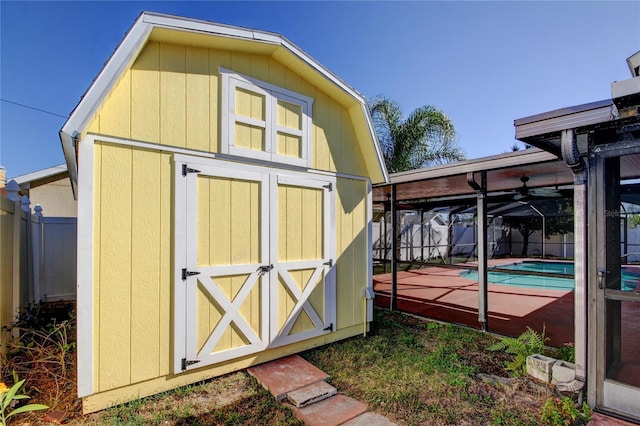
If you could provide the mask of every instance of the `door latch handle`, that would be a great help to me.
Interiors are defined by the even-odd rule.
[[[598,285],[599,289],[604,289],[605,287],[605,282],[606,270],[603,268],[599,268],[598,271]]]
[[[273,265],[271,264],[269,265],[263,265],[258,267],[258,272],[261,274],[265,274],[269,272],[273,269]]]

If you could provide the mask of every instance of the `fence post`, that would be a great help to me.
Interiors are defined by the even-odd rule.
[[[34,281],[33,272],[34,268],[33,255],[33,240],[32,219],[31,208],[30,206],[31,202],[27,196],[23,196],[21,201],[22,209],[26,214],[26,238],[25,238],[27,262],[27,268],[26,272],[27,278],[27,292],[28,296],[27,303],[34,300]]]
[[[37,301],[41,300],[41,282],[43,267],[43,244],[44,232],[43,209],[41,205],[37,204],[34,208],[34,215],[32,219],[33,239],[32,237],[33,257],[33,271],[32,269],[34,288],[34,300]]]
[[[15,315],[20,305],[20,265],[21,243],[21,209],[19,195],[19,186],[15,180],[10,180],[4,188],[7,194],[7,198],[14,203],[13,226],[13,238],[12,281],[12,315]],[[16,329],[12,329],[12,336],[17,338],[17,333]]]

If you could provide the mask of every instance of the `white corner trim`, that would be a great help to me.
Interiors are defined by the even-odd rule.
[[[366,214],[367,230],[367,250],[368,254],[367,267],[367,282],[366,287],[370,289],[373,295],[373,219],[373,211],[372,202],[373,198],[371,181],[367,180]],[[367,299],[366,304],[366,316],[368,323],[373,321],[373,299]]]
[[[94,140],[86,137],[79,146],[79,161],[83,164],[79,171],[78,202],[77,231],[77,341],[78,358],[77,362],[78,388],[78,396],[82,397],[94,394],[94,358],[93,319],[94,311],[93,288],[94,225],[93,220],[94,188]]]

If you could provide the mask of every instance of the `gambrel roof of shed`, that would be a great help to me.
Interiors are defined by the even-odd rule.
[[[285,37],[280,34],[151,12],[143,12],[137,19],[82,98],[60,131],[60,136],[71,180],[75,192],[77,182],[76,143],[120,77],[133,63],[148,41],[156,41],[199,46],[213,48],[221,48],[269,55],[284,64],[333,97],[349,110],[359,140],[367,140],[372,142],[361,147],[372,183],[388,182],[388,176],[373,124],[369,115],[366,99],[354,89]]]

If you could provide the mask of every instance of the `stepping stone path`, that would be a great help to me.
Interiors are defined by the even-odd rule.
[[[291,356],[249,368],[248,372],[279,401],[288,400],[286,404],[293,410],[297,418],[310,426],[335,426],[339,425],[356,426],[364,425],[388,426],[397,425],[385,417],[373,412],[367,412],[367,405],[354,399],[338,393],[334,387],[325,382],[328,375],[297,355]]]

